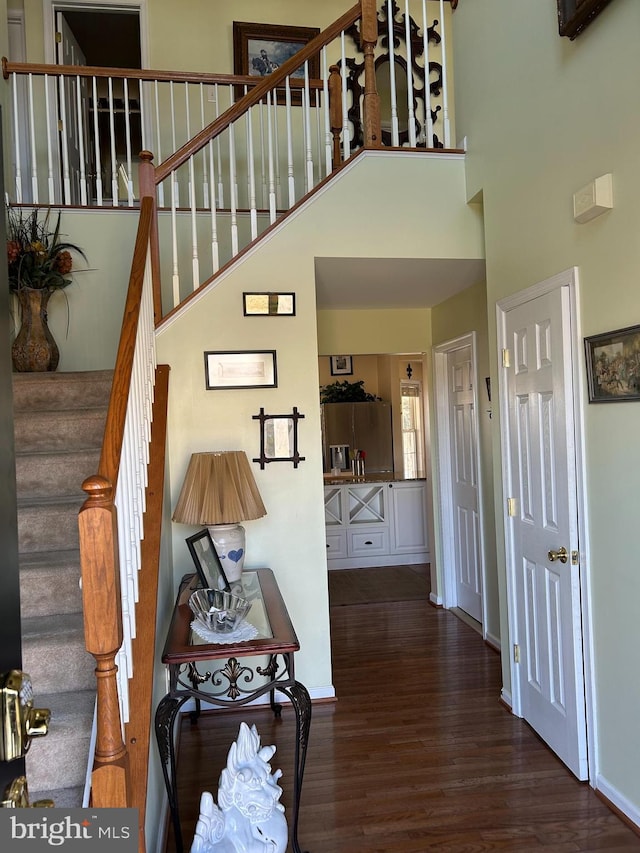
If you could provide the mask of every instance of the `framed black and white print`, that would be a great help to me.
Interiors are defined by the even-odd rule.
[[[210,351],[204,353],[205,361],[206,390],[277,387],[276,351],[271,349],[266,351]]]
[[[330,357],[330,365],[331,375],[352,375],[353,371],[352,356],[348,355],[334,355]]]

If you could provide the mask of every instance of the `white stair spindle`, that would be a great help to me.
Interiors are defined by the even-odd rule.
[[[267,172],[265,156],[265,136],[264,117],[265,103],[262,99],[259,103],[260,131],[261,170],[262,197],[261,204],[262,209],[268,208],[268,189]]]
[[[162,162],[161,129],[159,102],[159,92],[158,83],[157,79],[154,83],[155,105],[156,137],[156,162]],[[161,182],[157,187],[158,197],[158,206],[164,207],[164,186]]]
[[[440,0],[441,38],[441,60],[442,66],[443,92],[442,96],[443,102],[444,142],[444,148],[451,148],[451,134],[449,113],[447,75],[447,68],[445,22],[444,4],[443,0]]]
[[[291,101],[291,94],[290,79],[287,75],[285,82],[285,100],[286,122],[287,146],[287,164],[288,186],[288,195],[289,209],[295,204],[295,182],[293,152],[293,147]]]
[[[397,99],[395,69],[395,56],[393,26],[393,10],[392,6],[393,0],[387,0],[387,16],[389,51],[390,94],[391,122],[391,144],[395,147],[399,146],[399,132],[397,106]]]
[[[310,95],[309,72],[309,64],[308,61],[304,63],[304,75],[303,112],[305,131],[304,133],[306,146],[305,155],[307,193],[314,187],[312,137],[310,119],[311,110]]]
[[[112,206],[118,206],[118,198],[119,194],[118,187],[118,168],[116,152],[115,133],[115,120],[113,90],[113,79],[109,76],[108,81],[109,109],[109,126],[110,138],[111,162]]]
[[[221,143],[220,135],[219,133],[216,140],[217,154],[218,176],[218,206],[220,209],[224,207],[224,190],[222,166]],[[219,87],[217,83],[215,85],[215,110],[216,118],[219,118]]]
[[[71,205],[71,188],[69,166],[69,158],[67,128],[66,105],[66,82],[64,76],[60,74],[59,79],[59,98],[61,122],[61,139],[62,155],[63,177],[63,194],[64,204]]]
[[[235,143],[235,131],[234,124],[230,123],[228,128],[229,138],[229,156],[230,178],[230,200],[232,257],[235,257],[238,252],[238,236],[237,213],[237,192],[236,185],[237,181]]]
[[[219,270],[219,251],[217,227],[216,194],[212,190],[211,199],[211,239],[212,261],[212,272],[215,273]],[[213,141],[210,141],[208,145],[210,162],[210,174],[214,177],[214,156]]]
[[[97,83],[95,75],[92,79],[93,119],[94,151],[95,162],[96,200],[98,207],[102,207],[103,201],[102,166],[101,161],[98,106]]]
[[[22,149],[20,140],[20,136],[18,114],[18,106],[19,100],[17,86],[17,74],[13,73],[12,78],[13,110],[14,138],[15,174],[15,183],[16,201],[19,205],[23,201],[21,155]]]
[[[173,81],[170,81],[170,97],[171,119],[172,143],[172,151],[177,151],[176,136],[175,102],[174,99],[174,85]],[[172,198],[172,204],[175,199],[175,206],[179,208],[179,188],[177,171],[173,171],[173,179],[174,185],[172,188],[173,197]]]
[[[424,84],[425,106],[425,144],[427,148],[433,148],[433,123],[431,101],[431,97],[429,59],[429,46],[428,23],[426,11],[426,0],[422,0],[422,19],[424,54]]]
[[[128,206],[131,207],[134,205],[134,200],[132,164],[131,130],[130,123],[130,109],[129,94],[128,79],[124,78],[123,82],[124,90],[124,108],[125,130],[126,149],[127,171],[127,190]]]
[[[250,216],[251,240],[257,239],[258,231],[256,202],[255,183],[255,171],[253,141],[253,131],[252,124],[253,108],[246,111],[247,135],[247,151],[248,173],[248,185]]]
[[[180,303],[180,283],[178,259],[177,220],[176,180],[173,172],[170,177],[171,195],[171,225],[172,247],[172,279],[174,308]]]
[[[33,90],[33,74],[29,73],[29,110],[30,132],[31,156],[31,177],[32,201],[35,205],[39,203],[38,173],[37,166],[36,143],[36,137]]]
[[[330,122],[329,100],[328,77],[328,62],[326,49],[326,45],[322,50],[322,66],[323,88],[323,105],[325,140],[325,176],[331,175],[332,170],[332,136]]]
[[[197,217],[194,168],[195,156],[189,157],[189,178],[192,189],[191,195],[191,228],[192,250],[192,275],[193,291],[197,290],[200,285],[197,227]]]
[[[87,194],[86,171],[86,161],[84,144],[83,119],[84,113],[82,101],[82,92],[83,78],[76,74],[76,102],[77,124],[79,162],[80,176],[80,202],[82,206],[88,205]]]
[[[189,89],[189,83],[185,82],[184,86],[185,98],[185,122],[186,138],[187,140],[191,139],[190,114]],[[189,177],[188,190],[188,202],[190,207],[193,207],[195,194],[195,187],[193,183],[194,172],[192,164],[190,163],[188,173]]]
[[[141,150],[150,150],[147,141],[146,106],[145,108],[147,93],[149,89],[149,85],[140,79],[138,82],[138,99],[140,114],[141,138]]]
[[[282,202],[280,167],[279,142],[278,119],[279,111],[277,107],[278,103],[278,97],[275,91],[273,93],[273,109],[272,113],[273,117],[274,158],[275,166],[276,208],[280,207]]]
[[[405,0],[405,38],[407,55],[406,59],[407,65],[407,98],[408,120],[409,144],[411,148],[415,148],[417,143],[415,121],[413,78],[413,63],[410,22],[409,0]]]
[[[208,146],[204,146],[202,150],[203,189],[203,206],[205,210],[209,208],[209,189],[208,166],[208,155],[207,150]],[[201,121],[200,130],[205,127],[204,89],[204,85],[201,81],[199,85],[200,101],[200,115]]]
[[[48,169],[48,186],[49,204],[52,205],[56,202],[55,195],[55,186],[53,166],[53,158],[52,139],[53,135],[52,130],[49,126],[49,119],[51,115],[51,100],[50,87],[55,85],[55,78],[51,78],[45,74],[45,104],[47,119],[47,147]],[[55,136],[57,139],[57,130]]]
[[[267,145],[268,167],[268,195],[270,223],[273,224],[276,218],[276,202],[275,179],[274,156],[273,133],[273,128],[272,115],[274,107],[273,102],[275,99],[275,91],[267,92],[266,108],[267,110]]]
[[[341,73],[342,95],[342,133],[343,159],[345,162],[349,159],[350,153],[349,121],[347,103],[347,70],[346,57],[345,32],[341,31]]]

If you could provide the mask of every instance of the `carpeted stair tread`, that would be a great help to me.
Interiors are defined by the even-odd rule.
[[[55,808],[81,808],[83,801],[84,785],[66,788],[58,788],[32,792],[31,788],[29,788],[29,801],[31,805],[40,800],[52,800]]]
[[[95,689],[75,692],[71,694],[34,694],[34,707],[50,709],[51,715],[48,735],[34,739],[26,758],[26,768],[30,795],[30,799],[46,798],[46,790],[53,788],[63,779],[69,787],[84,786],[87,765],[78,764],[73,753],[78,747],[78,739],[83,745],[83,752],[88,752],[92,726],[96,694]]]
[[[54,497],[24,500],[18,498],[18,539],[20,554],[62,549],[67,550],[79,547],[78,520],[78,512],[86,496],[81,492],[79,496]]]
[[[80,497],[84,499],[85,495],[81,487],[84,480],[97,471],[100,455],[100,449],[74,449],[53,452],[49,451],[41,451],[25,453],[20,452],[16,453],[16,479],[18,492],[22,501],[37,498],[73,496]]]
[[[84,648],[84,630],[82,613],[72,613],[59,615],[25,619],[22,624],[23,654],[23,669],[30,674],[36,693],[44,693],[57,691],[66,692],[91,689],[95,687],[95,660]]]
[[[103,438],[107,409],[106,405],[99,407],[36,411],[16,412],[14,418],[14,430],[17,452],[56,451],[72,446],[75,450],[100,447]]]
[[[80,576],[80,556],[78,550],[62,550],[50,552],[36,552],[20,555],[20,583],[21,615],[22,619],[77,612],[82,610],[82,595],[79,582]]]
[[[77,407],[88,407],[104,405],[108,399],[113,377],[113,370],[103,370],[86,372],[13,374],[13,399],[15,411],[67,409]]]

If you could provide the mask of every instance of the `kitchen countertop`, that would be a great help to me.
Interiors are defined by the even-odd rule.
[[[353,474],[345,472],[344,474],[336,475],[328,473],[323,474],[325,485],[346,485],[356,483],[366,484],[370,483],[422,481],[426,479],[424,476],[412,477],[406,477],[400,474],[396,474],[392,472],[366,474],[363,476],[354,476]]]

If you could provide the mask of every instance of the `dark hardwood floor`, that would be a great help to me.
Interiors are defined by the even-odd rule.
[[[554,853],[640,851],[640,837],[608,808],[586,784],[579,783],[524,722],[515,718],[500,704],[500,663],[498,654],[487,647],[477,633],[451,613],[433,608],[424,600],[331,607],[334,680],[338,702],[314,705],[300,816],[299,839],[303,850],[312,853],[480,853],[487,851],[550,851]],[[178,775],[185,850],[191,846],[201,790],[210,790],[217,799],[217,779],[241,720],[256,724],[264,744],[277,744],[272,766],[283,768],[283,801],[289,815],[288,782],[292,779],[294,724],[292,709],[285,707],[281,720],[274,720],[269,709],[203,714],[197,725],[182,720]],[[175,851],[172,833],[169,829],[167,853]]]

